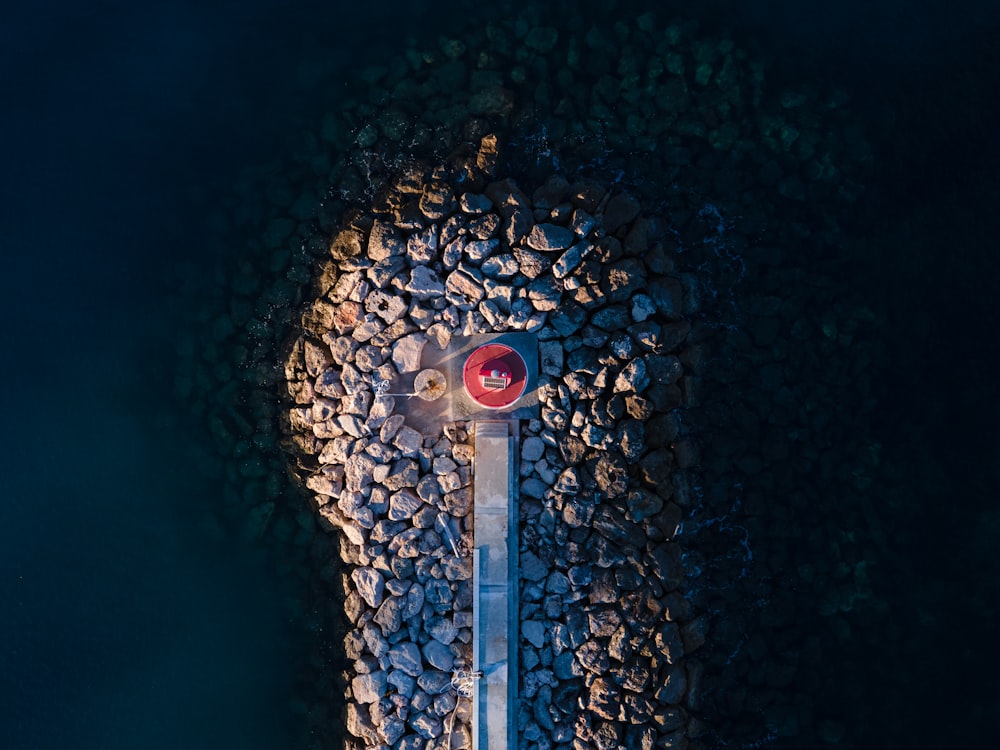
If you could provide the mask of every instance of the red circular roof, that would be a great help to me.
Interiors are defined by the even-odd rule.
[[[524,393],[527,380],[527,370],[524,360],[513,348],[500,344],[487,344],[476,349],[467,359],[463,368],[463,381],[468,394],[478,405],[492,409],[500,409],[511,405]]]

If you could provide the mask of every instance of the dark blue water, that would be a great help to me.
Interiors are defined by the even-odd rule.
[[[198,470],[196,420],[177,412],[168,392],[176,331],[168,283],[182,259],[195,269],[239,248],[205,244],[189,196],[231,184],[243,164],[280,154],[281,135],[299,118],[315,117],[331,103],[315,96],[315,81],[331,74],[344,80],[402,43],[404,33],[483,11],[475,3],[383,3],[374,8],[340,3],[220,2],[105,3],[85,8],[55,1],[7,12],[0,29],[2,179],[0,183],[2,480],[0,495],[0,746],[12,748],[302,747],[291,703],[308,658],[306,628],[287,601],[293,584],[281,551],[243,541],[206,521],[220,502],[218,484]],[[1000,539],[997,364],[1000,360],[996,298],[1000,261],[994,218],[999,200],[996,90],[1000,90],[1000,9],[995,2],[971,2],[959,12],[945,2],[849,2],[824,7],[786,1],[709,3],[697,10],[708,26],[728,25],[775,58],[778,80],[836,82],[850,91],[858,118],[868,122],[876,162],[868,196],[849,222],[858,241],[841,280],[886,314],[886,353],[870,429],[884,445],[875,486],[889,557],[874,569],[872,585],[889,610],[872,629],[852,620],[855,637],[824,655],[849,666],[822,672],[832,716],[849,723],[860,695],[875,723],[857,747],[984,745],[997,695],[991,632],[1000,598],[1000,573],[994,552]]]

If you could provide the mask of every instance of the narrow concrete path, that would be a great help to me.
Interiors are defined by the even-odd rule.
[[[474,539],[473,670],[482,675],[473,682],[473,750],[511,750],[517,747],[516,722],[518,671],[517,667],[518,593],[517,421],[476,421],[474,448]]]

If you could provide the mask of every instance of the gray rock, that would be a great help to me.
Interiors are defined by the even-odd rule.
[[[575,239],[573,232],[565,227],[553,224],[538,224],[533,227],[527,237],[526,242],[529,248],[542,252],[550,252],[568,249]]]
[[[384,486],[388,489],[393,492],[397,491],[406,487],[416,487],[419,480],[419,466],[417,462],[411,459],[400,459],[393,463],[387,476],[383,481]]]
[[[370,540],[377,544],[382,544],[390,541],[397,535],[401,533],[409,527],[404,521],[394,521],[385,519],[381,519],[374,524],[370,534]]]
[[[618,229],[631,222],[638,216],[641,206],[637,200],[626,194],[622,193],[611,197],[606,206],[601,221],[605,231],[609,234],[614,234]]]
[[[365,644],[369,651],[379,660],[388,653],[389,647],[388,642],[379,631],[371,623],[367,623],[362,630],[362,633]]]
[[[406,251],[406,244],[402,241],[396,228],[391,222],[376,220],[373,225],[369,235],[367,254],[370,259],[377,262],[393,256],[402,256]]]
[[[621,706],[621,691],[615,684],[598,676],[591,684],[589,691],[588,710],[597,716],[612,721],[618,720]]]
[[[430,619],[425,625],[425,629],[430,636],[435,640],[447,646],[451,644],[457,636],[458,630],[455,626],[451,618],[438,616]]]
[[[454,194],[451,187],[447,182],[439,180],[432,180],[425,184],[419,203],[420,212],[431,221],[438,221],[453,213],[457,205]]]
[[[588,236],[597,224],[597,220],[583,209],[578,209],[573,212],[570,223],[570,228],[577,236],[582,238]]]
[[[487,240],[477,240],[469,242],[465,245],[465,255],[472,261],[477,263],[484,260],[496,252],[499,245],[499,240],[495,238]]]
[[[639,322],[645,321],[654,315],[657,309],[656,305],[652,298],[645,294],[634,294],[631,300],[631,315],[634,321]]]
[[[366,704],[375,703],[385,696],[388,684],[386,671],[379,670],[371,673],[358,675],[352,680],[351,685],[354,697],[359,703]]]
[[[492,329],[500,329],[507,320],[507,315],[501,309],[497,302],[491,299],[484,299],[479,305],[478,309],[483,318],[489,325]]]
[[[543,499],[545,492],[548,488],[548,485],[540,479],[534,477],[530,477],[521,482],[520,487],[520,491],[523,496],[540,500]]]
[[[359,438],[363,437],[368,433],[364,423],[357,415],[346,414],[342,414],[337,417],[336,422],[339,427],[349,435],[355,438]]]
[[[353,491],[360,491],[371,484],[373,472],[376,466],[376,461],[369,455],[365,453],[358,453],[348,457],[344,465],[344,474],[346,487]]]
[[[445,578],[450,581],[464,580],[468,580],[472,578],[472,567],[469,563],[469,558],[462,558],[449,555],[441,560],[440,565]]]
[[[671,591],[679,587],[684,582],[684,575],[682,558],[680,548],[675,542],[661,542],[653,547],[650,551],[649,556],[651,571],[662,584],[666,590]]]
[[[655,494],[647,490],[641,488],[628,493],[627,499],[627,503],[630,519],[637,523],[641,522],[647,519],[656,517],[663,508],[663,500]]]
[[[576,657],[583,669],[599,675],[603,674],[608,671],[610,664],[606,649],[600,642],[593,640],[588,640],[576,650]]]
[[[629,362],[619,375],[615,378],[614,393],[630,392],[641,393],[650,384],[650,377],[647,371],[646,361],[642,358],[636,358]]]
[[[391,665],[397,669],[412,677],[419,677],[424,671],[421,657],[421,653],[416,643],[410,641],[406,641],[397,644],[390,649],[388,656]]]
[[[445,294],[445,286],[433,269],[424,265],[417,265],[410,273],[410,277],[404,288],[416,299],[421,300],[437,299]]]
[[[543,373],[557,377],[563,377],[564,351],[562,342],[558,340],[550,341],[539,341],[540,368]]]
[[[424,503],[411,488],[405,488],[391,495],[388,513],[388,519],[396,521],[401,521],[410,519],[424,504]]]
[[[400,274],[406,267],[406,263],[404,259],[400,257],[392,257],[378,262],[368,269],[367,276],[372,283],[377,289],[382,290],[386,289],[392,280]]]
[[[422,333],[413,333],[398,340],[392,348],[392,356],[393,362],[400,373],[417,372],[420,368],[421,353],[426,342],[426,336]]]
[[[370,607],[375,608],[383,602],[385,580],[382,573],[370,567],[362,567],[354,570],[351,575],[352,580],[359,594]]]
[[[431,579],[426,583],[425,595],[426,601],[431,604],[438,607],[448,605],[452,602],[454,595],[448,582],[441,579]]]
[[[491,209],[493,204],[489,197],[483,194],[465,193],[461,196],[460,205],[463,212],[474,215],[483,214],[487,212]]]
[[[521,247],[514,247],[513,254],[517,262],[520,273],[529,279],[533,279],[537,278],[548,271],[552,265],[551,259],[536,251]]]
[[[654,278],[649,283],[646,290],[648,294],[654,301],[659,311],[668,318],[674,320],[680,319],[684,313],[684,292],[682,284],[676,279],[670,278]]]
[[[405,248],[405,254],[408,261],[418,266],[429,264],[436,258],[439,245],[437,224],[433,224],[413,234],[408,238]]]
[[[444,499],[446,509],[452,515],[460,518],[468,515],[472,511],[473,497],[472,490],[468,487],[462,487],[445,494]]]
[[[354,702],[348,702],[346,712],[346,727],[349,733],[355,737],[365,740],[370,744],[375,744],[377,741],[377,731],[371,719],[367,705]]]
[[[545,637],[545,627],[543,623],[537,620],[524,620],[521,624],[521,633],[527,641],[537,648],[543,648]]]
[[[392,439],[404,423],[404,417],[400,414],[393,414],[386,418],[380,427],[379,434],[379,439],[382,443],[386,444],[390,443]]]
[[[577,494],[581,488],[579,474],[576,467],[566,467],[560,474],[556,481],[554,488],[556,491],[564,494],[573,495]]]
[[[675,622],[667,622],[659,627],[654,636],[654,642],[656,647],[666,659],[667,663],[672,664],[678,664],[684,655],[683,641],[679,627]]]
[[[443,726],[441,720],[425,712],[416,714],[409,719],[409,725],[418,736],[429,741],[441,736],[443,732]]]
[[[580,241],[568,248],[559,258],[552,267],[552,273],[557,278],[563,278],[574,272],[594,248],[594,244],[584,241]]]
[[[412,696],[416,685],[416,680],[412,676],[401,670],[397,669],[393,669],[388,672],[387,682],[394,687],[399,694],[408,699]]]
[[[406,724],[402,719],[396,716],[390,716],[382,721],[378,726],[378,733],[384,745],[394,748],[406,732]]]
[[[389,595],[378,609],[373,617],[373,621],[381,627],[383,633],[387,638],[392,637],[398,632],[402,625],[402,610],[403,604],[400,597]]]
[[[476,307],[483,298],[485,293],[481,283],[466,269],[457,269],[449,274],[445,283],[446,299],[460,310],[470,310]]]
[[[560,571],[557,570],[550,573],[546,580],[545,591],[551,594],[565,594],[569,592],[571,587],[568,577]]]
[[[454,665],[454,655],[449,647],[437,640],[432,640],[423,646],[423,655],[426,661],[435,668],[446,672],[451,670]]]
[[[483,262],[481,268],[482,272],[486,277],[498,279],[503,278],[510,278],[516,275],[520,269],[518,262],[515,256],[511,254],[497,254],[487,258]]]
[[[544,455],[545,445],[541,439],[535,436],[526,437],[522,443],[521,450],[521,458],[526,461],[533,462],[537,461]]]
[[[412,458],[417,457],[423,447],[423,437],[421,433],[403,424],[393,439],[393,445],[401,452],[404,457]]]
[[[575,657],[573,651],[564,651],[553,659],[553,670],[556,677],[561,680],[570,680],[583,675],[584,671]]]
[[[426,671],[418,678],[417,683],[421,690],[432,696],[441,694],[451,689],[451,674],[440,670],[432,669]]]
[[[623,329],[632,322],[631,317],[627,309],[620,305],[612,305],[597,311],[591,317],[591,323],[592,325],[605,331],[611,332]]]
[[[588,597],[591,604],[613,604],[619,601],[621,596],[621,592],[618,586],[613,572],[605,568],[600,568],[595,571]]]
[[[352,230],[343,230],[334,237],[331,243],[329,250],[330,254],[334,260],[346,260],[360,255],[363,249],[362,244],[363,238],[359,231]]]
[[[400,614],[402,620],[407,621],[414,617],[421,612],[426,600],[425,588],[419,583],[414,583],[407,591],[405,595],[402,599]]]
[[[683,702],[687,688],[687,680],[685,670],[683,665],[676,665],[668,671],[665,677],[655,692],[654,696],[658,702],[664,705],[675,705]]]
[[[587,314],[586,310],[578,304],[572,302],[568,302],[562,305],[549,316],[549,321],[562,337],[567,337],[572,335],[578,331],[586,322]]]
[[[616,498],[624,495],[628,486],[628,466],[622,458],[614,453],[605,452],[600,455],[594,469],[594,479],[598,490],[609,498]]]
[[[520,556],[520,573],[522,580],[536,582],[544,580],[547,576],[549,572],[548,566],[531,551],[525,551]]]

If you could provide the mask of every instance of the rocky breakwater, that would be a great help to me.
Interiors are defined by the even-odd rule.
[[[350,622],[344,646],[352,667],[345,681],[349,747],[437,748],[471,746],[471,707],[456,676],[471,666],[472,588],[472,521],[472,423],[408,424],[401,398],[377,394],[376,381],[396,381],[419,370],[424,347],[446,348],[453,335],[523,330],[537,333],[540,347],[540,419],[522,420],[520,440],[520,664],[517,726],[523,747],[682,748],[698,741],[701,667],[692,655],[705,641],[706,620],[690,607],[677,530],[691,503],[699,451],[681,416],[697,399],[708,328],[692,323],[701,300],[699,278],[678,266],[664,220],[644,215],[637,200],[594,181],[553,176],[530,192],[512,179],[492,179],[497,140],[487,136],[475,154],[432,168],[411,163],[365,210],[352,212],[333,238],[285,366],[289,398],[285,446],[325,528],[339,533],[345,613]]]

